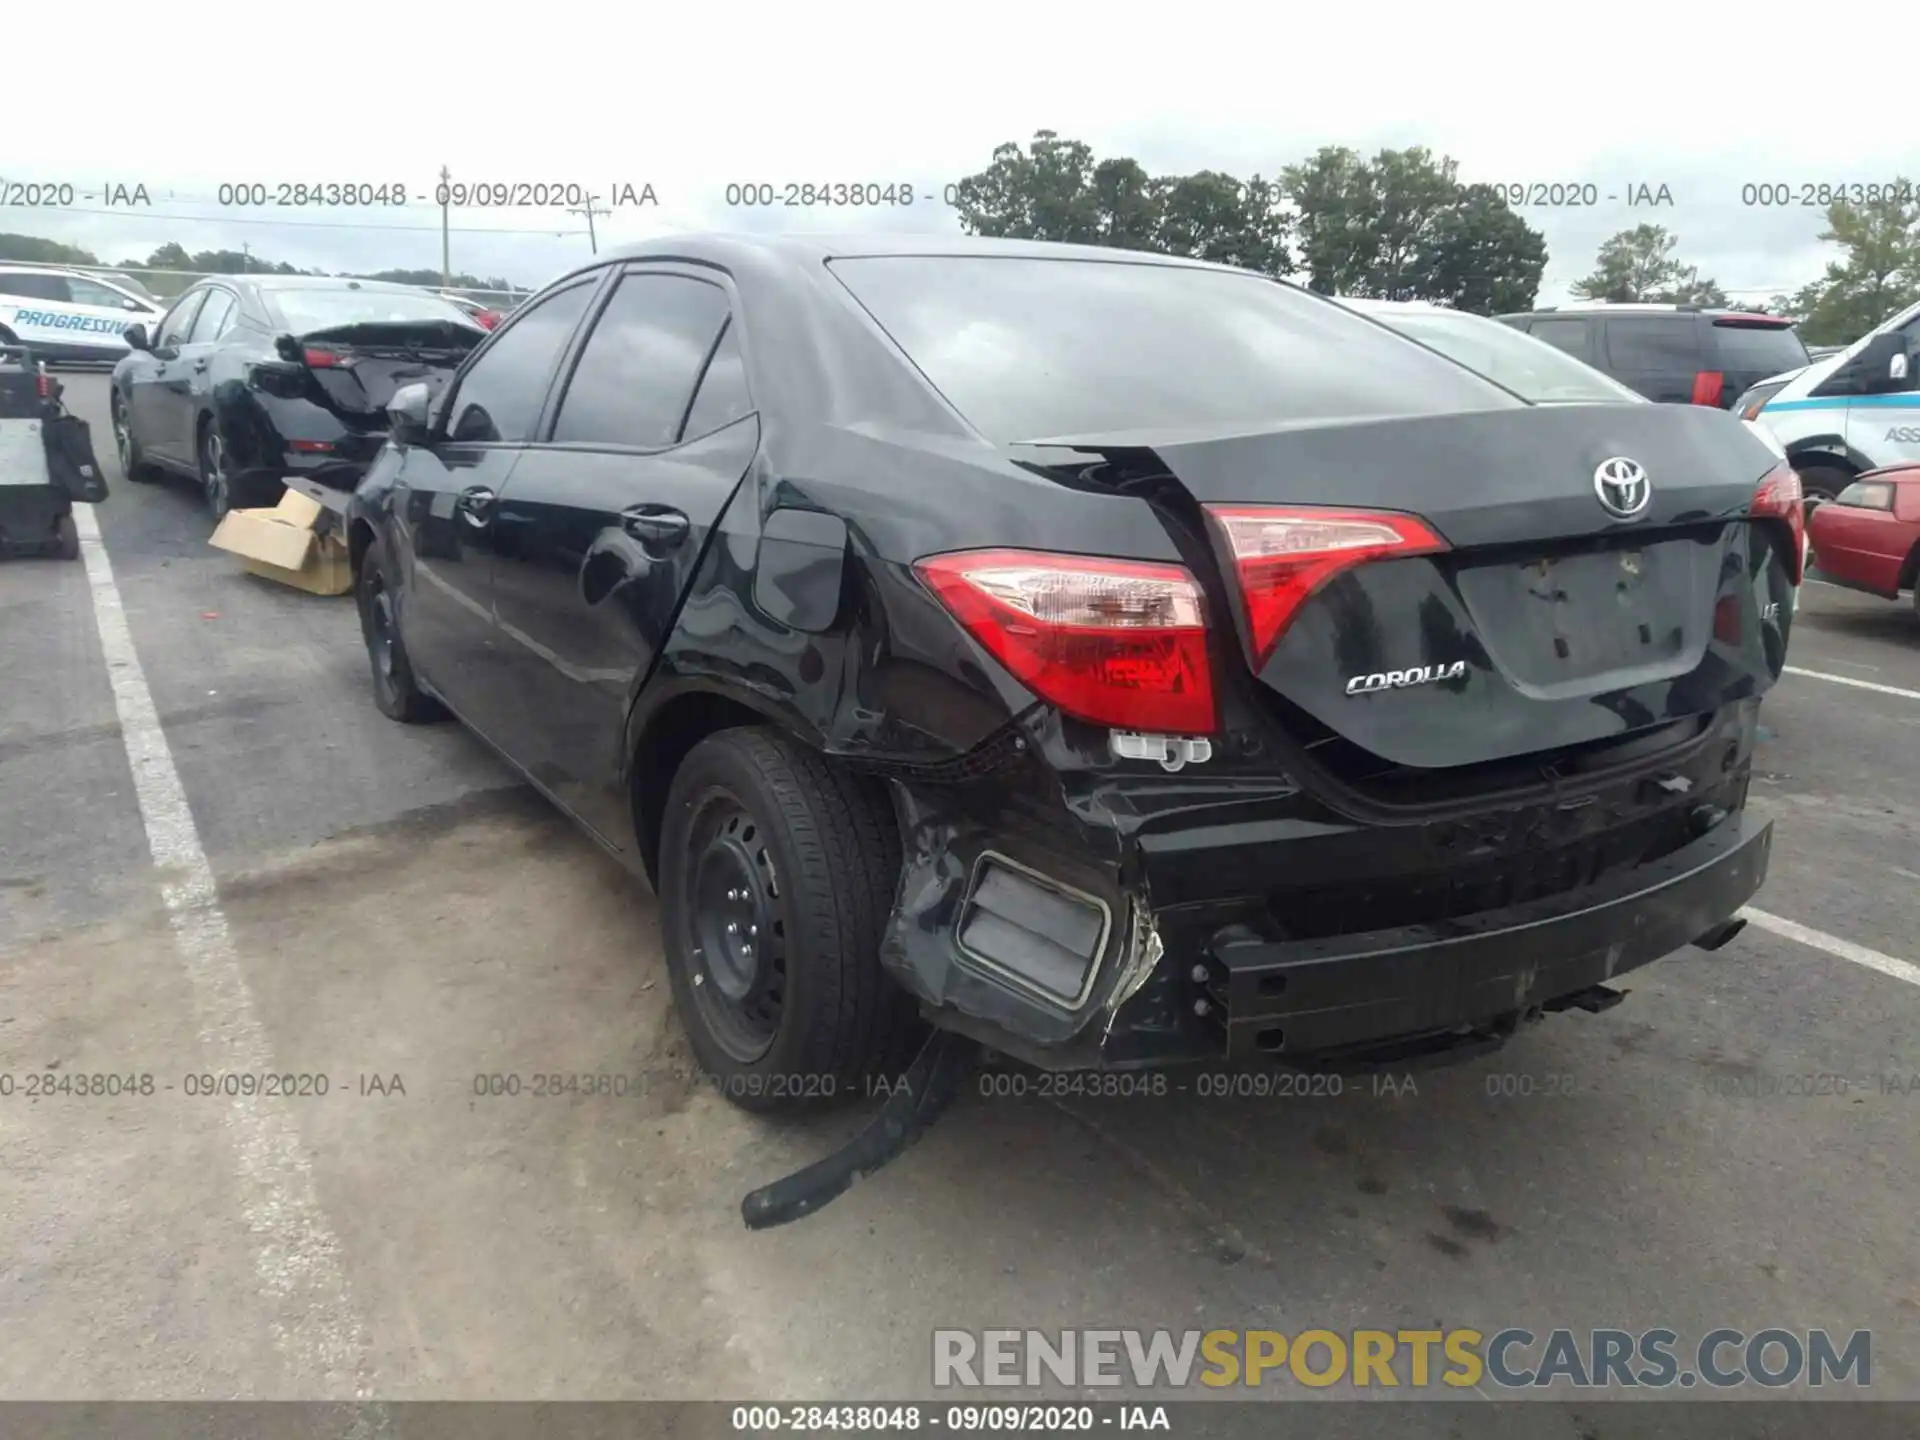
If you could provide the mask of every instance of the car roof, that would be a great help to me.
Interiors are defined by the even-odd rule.
[[[1896,482],[1920,482],[1920,461],[1906,461],[1863,472],[1856,476],[1856,480],[1886,480]]]
[[[686,258],[724,264],[731,260],[762,259],[801,264],[844,258],[918,256],[1065,259],[1159,265],[1247,274],[1254,272],[1189,258],[1101,246],[1002,238],[886,233],[824,233],[770,234],[705,232],[655,238],[604,251],[593,264],[614,260]]]
[[[1760,326],[1787,327],[1795,323],[1790,317],[1718,307],[1646,302],[1623,303],[1609,302],[1592,302],[1557,306],[1540,307],[1530,311],[1508,313],[1499,317],[1503,319],[1537,315],[1570,315],[1603,314],[1611,316],[1697,314],[1711,318],[1736,318],[1746,320]]]
[[[1353,297],[1335,297],[1340,304],[1363,312],[1453,314],[1468,314],[1451,308],[1420,301],[1393,301]]]
[[[262,273],[220,274],[203,275],[195,285],[212,281],[238,282],[277,289],[344,289],[351,288],[369,291],[436,294],[418,287],[395,282],[364,280],[346,276],[308,276]]]

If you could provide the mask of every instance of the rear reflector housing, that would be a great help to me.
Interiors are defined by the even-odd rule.
[[[1068,715],[1107,727],[1184,734],[1209,734],[1217,726],[1202,591],[1183,566],[1013,550],[960,552],[921,560],[915,570],[965,630],[1030,690]]]
[[[1111,913],[1102,902],[989,851],[980,858],[955,933],[960,950],[982,965],[1066,1008],[1075,1009],[1085,1002],[1110,929]]]
[[[1797,586],[1801,583],[1805,550],[1805,511],[1801,484],[1797,473],[1789,464],[1782,462],[1765,476],[1756,490],[1749,512],[1754,519],[1777,522],[1785,527],[1787,534],[1783,557],[1792,583]]]
[[[1418,556],[1444,552],[1449,546],[1424,521],[1409,515],[1385,512],[1266,506],[1207,506],[1207,513],[1235,566],[1245,612],[1249,655],[1257,674],[1306,600],[1341,572],[1372,560]]]

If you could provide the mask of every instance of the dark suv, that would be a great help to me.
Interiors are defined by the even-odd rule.
[[[1601,370],[1654,401],[1730,408],[1735,398],[1756,382],[1807,365],[1810,355],[1787,317],[1688,306],[1598,304],[1590,306],[1550,308],[1498,318]]]

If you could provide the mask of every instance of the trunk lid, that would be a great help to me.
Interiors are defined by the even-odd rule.
[[[1062,437],[1035,443],[1093,452],[1137,475],[1158,468],[1200,505],[1332,507],[1418,516],[1447,546],[1437,553],[1370,560],[1336,573],[1301,604],[1257,670],[1266,703],[1303,743],[1347,756],[1344,769],[1374,773],[1476,766],[1611,740],[1709,712],[1770,687],[1783,661],[1792,587],[1768,540],[1744,517],[1775,457],[1727,413],[1686,406],[1583,405],[1301,426],[1220,438],[1165,436]],[[1595,472],[1621,456],[1643,466],[1651,493],[1638,516],[1621,520],[1602,506]],[[1234,557],[1221,528],[1208,526],[1209,543],[1239,633],[1242,664],[1257,656]]]
[[[346,416],[384,415],[385,407],[399,387],[418,381],[442,383],[488,332],[478,326],[435,321],[363,322],[329,327],[300,334],[295,340],[306,368],[332,408]]]

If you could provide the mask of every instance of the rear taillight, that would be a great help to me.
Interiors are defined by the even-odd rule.
[[[36,367],[36,391],[37,397],[44,400],[51,397],[51,377],[43,361]]]
[[[1446,542],[1418,518],[1394,513],[1257,506],[1208,506],[1207,511],[1234,561],[1245,611],[1250,657],[1256,673],[1263,667],[1284,632],[1308,597],[1339,573],[1370,560],[1434,554],[1448,549]]]
[[[484,328],[490,330],[496,327],[502,317],[499,312],[491,310],[482,310],[475,315],[476,322]]]
[[[954,553],[920,561],[917,573],[966,631],[1030,690],[1068,715],[1108,727],[1176,734],[1206,734],[1216,729],[1216,719],[1202,592],[1190,572],[1181,566],[1011,550]]]
[[[322,349],[306,348],[303,354],[304,364],[310,369],[335,368],[342,364],[342,357],[334,352]]]
[[[1776,521],[1786,526],[1789,542],[1782,555],[1792,583],[1801,584],[1805,546],[1805,513],[1801,483],[1797,473],[1789,464],[1781,463],[1764,477],[1756,491],[1749,512],[1754,519]]]
[[[1701,371],[1695,375],[1690,404],[1717,407],[1722,405],[1725,378],[1723,372]]]

